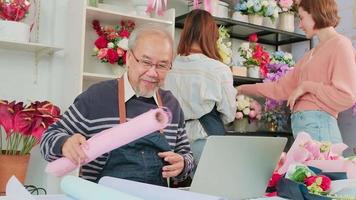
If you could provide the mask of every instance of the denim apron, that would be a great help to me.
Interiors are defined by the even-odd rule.
[[[220,115],[217,109],[216,105],[215,105],[211,112],[206,114],[199,118],[199,121],[204,129],[208,136],[213,135],[223,135],[225,134],[225,130],[224,125],[220,117]]]
[[[162,168],[166,163],[158,155],[159,152],[171,151],[171,149],[164,135],[162,130],[159,130],[114,150],[110,152],[109,157],[101,173],[101,176],[108,176],[131,180],[151,184],[163,186],[167,186],[167,181],[162,176]],[[120,79],[118,86],[118,94],[120,123],[126,122],[126,111],[124,99],[124,84],[123,79]],[[157,96],[158,106],[163,105],[157,91]]]

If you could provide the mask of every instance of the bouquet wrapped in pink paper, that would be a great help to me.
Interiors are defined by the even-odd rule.
[[[297,137],[292,146],[286,155],[284,164],[282,166],[278,171],[279,174],[284,174],[292,164],[303,164],[309,166],[316,167],[320,169],[325,172],[346,172],[347,178],[352,179],[356,179],[356,159],[346,158],[342,157],[342,153],[348,146],[342,143],[333,144],[326,142],[321,142],[315,141],[311,138],[309,134],[302,132],[304,133],[299,133]]]
[[[105,130],[97,134],[93,137],[88,140],[88,148],[83,148],[83,150],[86,154],[89,159],[85,161],[88,163],[103,154],[120,147],[133,141],[137,139],[145,136],[158,130],[162,129],[167,126],[168,123],[170,123],[171,117],[170,112],[162,108],[161,108],[151,110],[136,117],[125,123],[120,124],[113,127]],[[74,170],[78,166],[65,157],[63,157],[48,164],[45,170],[46,172],[56,176],[62,176]]]

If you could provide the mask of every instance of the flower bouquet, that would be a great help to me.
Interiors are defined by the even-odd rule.
[[[226,65],[230,65],[231,63],[232,52],[231,47],[231,42],[227,40],[229,40],[230,36],[228,32],[228,29],[223,26],[220,26],[218,30],[219,34],[219,39],[218,37],[217,44],[218,50],[222,60],[222,62],[226,64]]]
[[[235,115],[234,127],[235,131],[240,132],[246,132],[248,124],[261,119],[261,105],[255,100],[249,97],[242,95],[238,95],[236,99],[237,111]]]
[[[24,19],[29,10],[31,3],[30,5],[30,1],[26,0],[0,0],[0,17],[2,20],[13,21],[20,21]]]
[[[245,42],[241,44],[240,48],[238,50],[239,53],[241,58],[243,58],[243,66],[247,67],[248,68],[257,68],[264,78],[267,74],[267,65],[270,61],[270,57],[268,53],[269,52],[264,51],[262,46],[261,45],[257,43],[258,37],[257,39],[257,34],[253,34],[249,36],[249,42]],[[258,77],[253,77],[256,78]]]
[[[300,199],[356,199],[356,184],[355,180],[356,176],[356,161],[354,157],[348,158],[344,158],[341,154],[347,147],[346,145],[341,143],[337,144],[332,144],[328,142],[321,142],[312,140],[309,134],[301,132],[297,137],[287,154],[281,159],[281,163],[276,170],[269,183],[269,191],[276,189],[278,193],[270,193],[269,196],[277,194],[280,196],[299,200]],[[350,191],[353,191],[353,197],[350,197]],[[352,186],[354,189],[346,188]]]
[[[103,63],[109,63],[115,65],[124,66],[126,63],[126,53],[128,49],[128,39],[135,26],[134,22],[129,20],[127,21],[123,21],[118,25],[112,26],[110,25],[106,26],[102,26],[98,20],[93,20],[92,25],[98,36],[94,43],[95,47],[94,48],[94,55]]]

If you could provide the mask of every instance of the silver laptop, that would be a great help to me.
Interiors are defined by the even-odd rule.
[[[261,197],[264,195],[268,182],[286,144],[288,138],[278,137],[264,137],[242,136],[210,136],[204,148],[191,185],[190,191],[224,197],[230,200],[236,200]]]

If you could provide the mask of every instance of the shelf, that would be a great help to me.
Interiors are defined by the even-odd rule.
[[[233,76],[234,85],[250,84],[258,83],[262,83],[263,81],[263,79],[259,78],[254,78],[239,76]]]
[[[252,24],[244,22],[234,20],[226,18],[222,18],[214,17],[217,24],[219,25],[223,25],[226,27],[231,27],[232,33],[230,33],[231,38],[234,38],[243,40],[247,40],[249,35],[256,32],[259,37],[258,42],[262,44],[272,45],[276,46],[299,42],[307,41],[310,42],[310,39],[306,38],[306,36],[302,34],[291,32],[281,30]],[[183,28],[185,18],[186,18],[187,14],[185,14],[180,16],[176,17],[176,21],[175,26],[178,28]]]
[[[130,15],[123,13],[112,11],[107,10],[99,8],[91,7],[88,6],[86,9],[86,19],[91,23],[93,19],[98,19],[102,21],[104,21],[109,24],[116,24],[120,22],[122,20],[130,20],[134,21],[136,25],[143,25],[147,23],[151,23],[162,24],[168,26],[173,24],[173,22],[171,21],[153,18],[141,17],[143,16]]]
[[[14,50],[30,52],[32,52],[39,55],[50,54],[51,54],[57,51],[62,50],[62,48],[60,48],[52,46],[36,43],[25,43],[8,41],[4,41],[0,40],[0,47],[1,49]]]
[[[89,73],[85,72],[84,74],[83,72],[83,78],[85,81],[94,82],[98,82],[107,80],[116,79],[117,77],[113,75],[98,74],[94,73]]]

